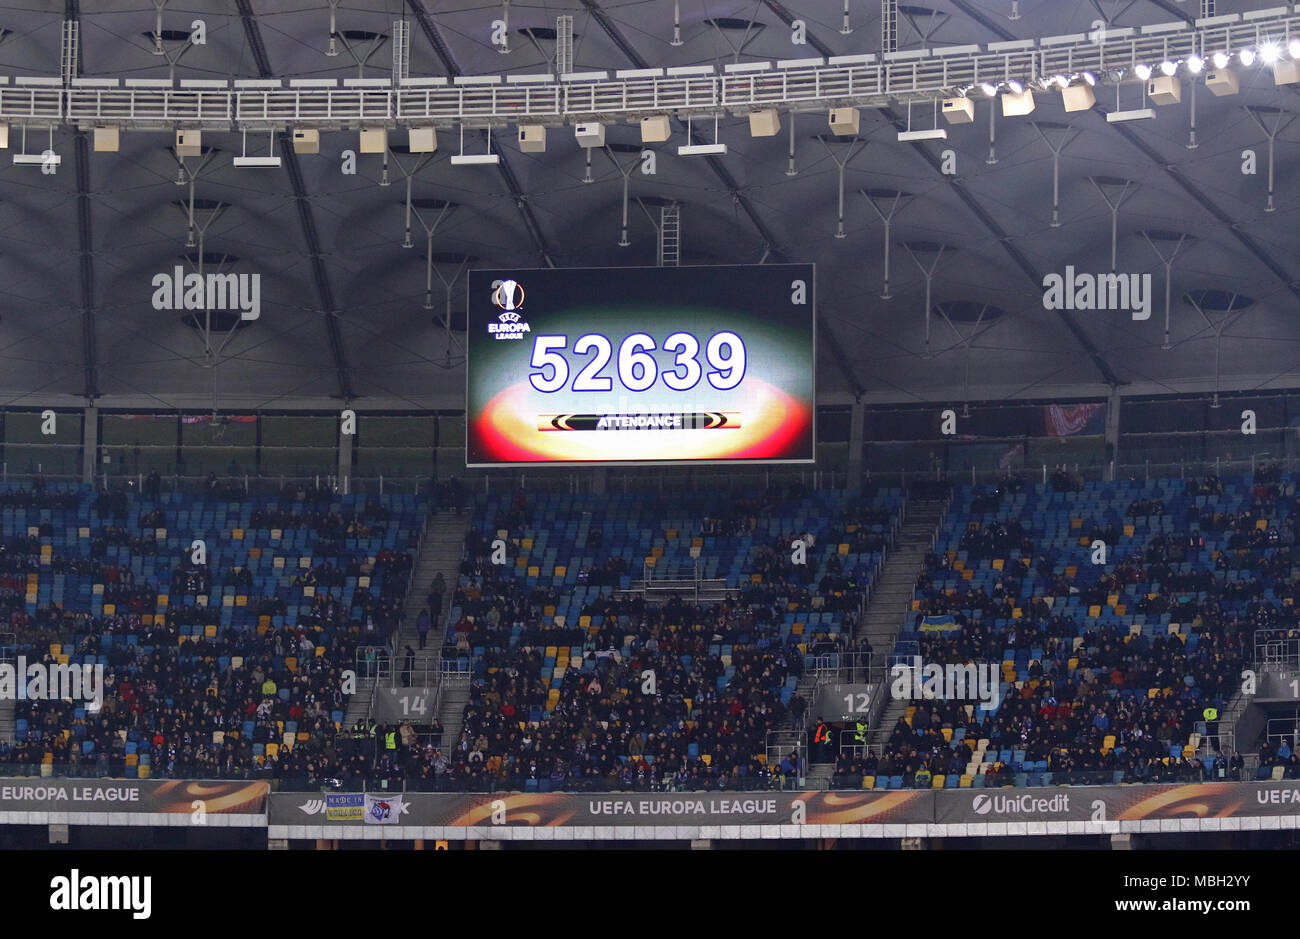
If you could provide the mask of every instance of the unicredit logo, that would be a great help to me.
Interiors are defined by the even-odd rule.
[[[991,795],[982,794],[976,795],[972,801],[972,811],[978,815],[987,815],[991,813],[1002,815],[1020,815],[1038,813],[1063,813],[1069,811],[1069,794],[1060,793],[1050,798],[1041,798],[1028,793],[1019,796]]]

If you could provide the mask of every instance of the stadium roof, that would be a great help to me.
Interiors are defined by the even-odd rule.
[[[773,63],[759,72],[780,76],[779,61],[882,53],[882,4],[865,0],[843,0],[680,0],[679,46],[670,1],[588,0],[534,2],[342,0],[332,57],[328,0],[163,2],[160,38],[150,4],[15,1],[0,11],[0,71],[10,150],[0,162],[0,399],[7,407],[98,402],[108,407],[244,410],[296,407],[461,408],[464,267],[655,265],[661,206],[681,204],[681,264],[815,261],[818,266],[818,385],[821,401],[956,401],[1295,386],[1300,325],[1300,225],[1296,225],[1300,84],[1276,84],[1271,67],[1233,63],[1241,93],[1217,97],[1180,65],[1181,103],[1155,107],[1156,118],[1110,123],[1109,111],[1148,107],[1130,68],[1100,73],[1094,109],[1066,113],[1058,91],[1038,91],[1032,115],[989,119],[994,102],[973,87],[974,122],[947,126],[948,140],[898,141],[904,129],[935,127],[934,92],[862,97],[858,137],[831,135],[824,99],[777,106],[782,128],[774,137],[751,137],[747,108],[673,109],[671,140],[654,144],[656,173],[642,174],[639,124],[607,119],[607,148],[581,149],[565,116],[551,120],[545,153],[521,153],[514,122],[438,120],[437,153],[406,153],[406,122],[387,119],[389,155],[360,153],[357,121],[325,122],[318,154],[296,153],[287,136],[295,122],[204,125],[203,156],[177,161],[171,120],[125,121],[116,152],[95,152],[91,119],[51,121],[19,115],[34,93],[21,77],[60,78],[65,18],[78,22],[78,87],[90,79],[191,81],[308,80],[394,79],[395,22],[409,24],[409,78],[459,78],[555,74],[557,15],[573,16],[573,73],[707,66],[710,79],[751,74],[736,64]],[[1091,43],[1102,19],[1118,56],[1132,37],[1196,34],[1196,0],[930,0],[899,6],[896,63],[993,53],[988,45],[1063,35]],[[203,330],[151,305],[154,275],[197,260],[201,233],[206,268],[262,275],[261,317],[243,328]],[[1113,246],[1117,272],[1151,275],[1150,319],[1137,321],[1127,312],[1044,309],[1045,275],[1110,272]],[[1218,16],[1264,11],[1269,38],[1300,36],[1296,11],[1273,3],[1218,1]],[[695,143],[714,143],[714,113],[725,156],[678,156],[690,116]],[[279,168],[236,168],[232,157],[271,153],[270,126]],[[49,150],[61,156],[54,174],[9,158]],[[452,165],[451,155],[489,149],[498,165]],[[1269,211],[1269,133],[1276,137],[1274,211]],[[1059,151],[1059,227],[1053,227],[1053,151]],[[1163,258],[1174,257],[1167,337]],[[413,204],[411,247],[404,247],[408,175]],[[630,196],[626,246],[621,246],[624,175]],[[505,18],[506,53],[493,43],[493,20]],[[187,44],[193,21],[202,19],[205,43]],[[343,150],[356,151],[355,175],[343,173]],[[838,216],[843,165],[843,238]],[[792,44],[800,20],[807,43]]]

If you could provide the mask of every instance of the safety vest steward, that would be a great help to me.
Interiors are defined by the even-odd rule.
[[[1217,708],[1211,706],[1205,708],[1203,711],[1203,719],[1207,721],[1214,721],[1218,720],[1218,713]]]
[[[386,734],[385,743],[386,749],[392,750],[396,749],[396,740],[397,736],[396,732],[391,731]]]

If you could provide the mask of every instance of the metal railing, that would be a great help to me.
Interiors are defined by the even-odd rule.
[[[380,126],[449,120],[472,126],[499,126],[526,118],[549,123],[604,117],[626,120],[637,115],[742,112],[758,107],[823,110],[838,105],[880,106],[891,100],[930,100],[986,82],[1032,81],[1089,72],[1105,83],[1112,69],[1131,75],[1135,64],[1182,59],[1217,49],[1233,50],[1300,33],[1300,19],[1281,7],[1281,13],[1242,22],[1233,14],[1186,29],[1184,23],[1137,28],[1107,28],[1090,34],[848,56],[826,62],[823,58],[736,64],[719,76],[710,65],[663,74],[616,74],[612,81],[607,71],[530,75],[406,78],[394,86],[390,78],[345,79],[343,83],[273,79],[235,83],[182,81],[179,87],[159,87],[117,78],[74,79],[66,88],[60,76],[20,77],[0,88],[0,117],[10,122],[87,124],[103,122],[129,126],[284,127]]]
[[[1255,630],[1254,637],[1255,664],[1258,670],[1280,672],[1300,668],[1300,637],[1294,635],[1294,630],[1278,629]]]

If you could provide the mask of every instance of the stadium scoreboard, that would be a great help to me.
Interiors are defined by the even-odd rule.
[[[468,466],[575,464],[810,462],[814,460],[815,271],[812,264],[777,265],[473,271],[468,278],[466,449]]]

